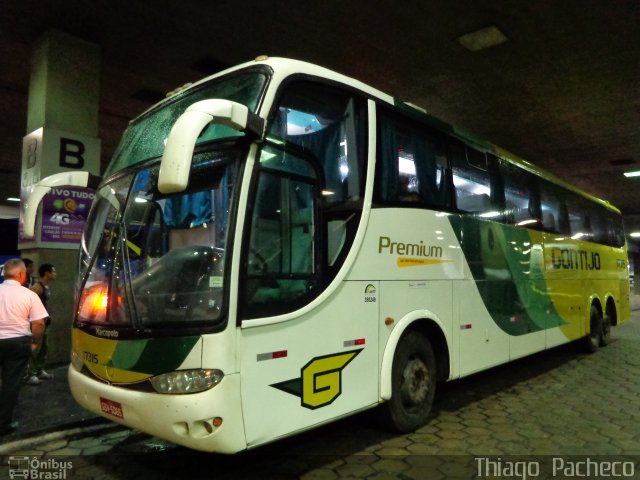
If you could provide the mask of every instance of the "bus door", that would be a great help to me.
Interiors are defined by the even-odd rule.
[[[337,253],[347,233],[338,231],[347,223],[320,215],[317,205],[322,195],[318,188],[318,172],[308,163],[299,158],[279,160],[279,164],[296,165],[295,169],[272,169],[274,151],[265,146],[263,152],[245,250],[244,275],[239,312],[242,318],[239,346],[243,409],[247,442],[251,446],[306,428],[375,404],[378,397],[376,322],[378,317],[377,282],[344,281],[324,299],[318,298],[326,284],[326,262]]]
[[[377,281],[338,281],[355,237],[362,213],[367,104],[349,91],[318,83],[301,81],[289,83],[281,97],[265,143],[256,162],[250,203],[244,229],[243,259],[241,269],[239,316],[241,320],[239,352],[245,431],[249,445],[256,445],[376,404],[378,399],[377,336],[378,315]]]

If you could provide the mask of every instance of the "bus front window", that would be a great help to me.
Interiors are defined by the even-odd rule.
[[[106,178],[123,169],[162,155],[169,132],[179,117],[191,105],[204,99],[225,99],[247,106],[251,112],[255,112],[268,81],[267,72],[257,68],[241,72],[233,73],[206,83],[185,94],[178,94],[143,115],[128,127],[105,174]],[[214,140],[242,138],[245,133],[239,132],[228,126],[212,123],[198,137],[197,143],[200,144]]]
[[[230,212],[235,184],[238,152],[234,151],[196,153],[188,190],[176,195],[161,195],[157,189],[158,165],[148,167],[102,188],[92,214],[93,220],[85,233],[87,253],[82,263],[89,265],[78,309],[79,323],[118,325],[149,329],[215,326],[224,316],[226,246]],[[129,194],[120,193],[117,203],[112,199],[116,184]]]

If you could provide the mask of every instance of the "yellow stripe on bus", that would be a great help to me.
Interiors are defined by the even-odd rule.
[[[408,267],[428,265],[438,264],[451,262],[451,260],[431,259],[418,258],[404,257],[398,257],[396,262],[398,267]]]
[[[98,377],[113,383],[135,383],[146,379],[153,376],[147,373],[143,373],[115,368],[112,363],[112,359],[119,340],[93,336],[74,328],[72,335],[73,350],[83,361],[85,367]]]

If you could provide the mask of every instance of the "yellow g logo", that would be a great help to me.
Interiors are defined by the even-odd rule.
[[[271,385],[273,387],[301,398],[301,406],[311,409],[316,409],[331,404],[342,392],[342,371],[363,349],[351,351],[314,358],[301,369],[301,377]]]

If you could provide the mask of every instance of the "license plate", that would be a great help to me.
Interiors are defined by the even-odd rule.
[[[124,419],[122,405],[118,402],[114,401],[101,397],[100,398],[100,402],[101,408],[103,412],[121,419]]]

